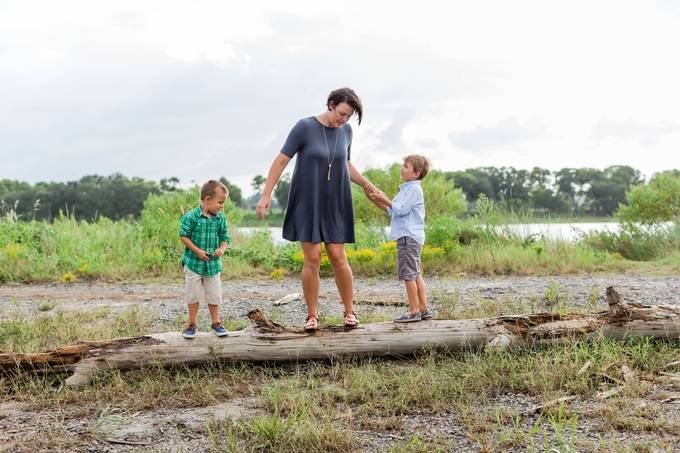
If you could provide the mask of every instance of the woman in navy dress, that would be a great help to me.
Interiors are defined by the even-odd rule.
[[[355,242],[351,182],[360,185],[367,194],[377,190],[351,163],[352,130],[347,121],[356,113],[359,126],[362,120],[363,108],[360,99],[351,88],[341,88],[330,93],[326,104],[327,110],[321,114],[299,120],[290,133],[280,153],[275,159],[269,171],[262,196],[257,205],[256,212],[260,221],[269,211],[272,191],[290,160],[297,155],[297,159],[291,181],[286,214],[283,227],[283,238],[292,241],[299,241],[304,255],[304,263],[302,271],[302,287],[308,310],[305,330],[318,329],[318,302],[320,282],[319,272],[321,263],[323,242],[334,274],[336,284],[344,306],[344,325],[349,326],[359,325],[353,305],[353,275],[346,258],[344,244]]]

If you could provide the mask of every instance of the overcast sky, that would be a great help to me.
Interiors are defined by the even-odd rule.
[[[31,182],[76,180],[85,175],[120,173],[156,181],[174,176],[185,184],[224,176],[248,193],[253,175],[265,174],[297,119],[322,113],[329,91],[346,85],[357,91],[365,106],[362,126],[353,121],[354,137],[352,161],[360,170],[387,165],[414,151],[429,155],[438,170],[451,171],[483,166],[511,166],[523,169],[631,165],[647,176],[665,169],[680,169],[680,1],[419,1],[415,2],[359,1],[82,1],[0,1],[0,178]]]

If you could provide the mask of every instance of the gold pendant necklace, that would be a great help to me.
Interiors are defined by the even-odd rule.
[[[326,126],[322,123],[322,127],[327,151],[328,169],[328,173],[327,180],[330,180],[332,164],[334,160],[336,154],[339,131],[339,127],[336,131],[336,136],[333,155],[332,158],[331,158],[326,135],[325,130]]]

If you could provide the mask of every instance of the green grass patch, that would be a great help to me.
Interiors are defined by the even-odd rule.
[[[426,243],[422,255],[422,270],[425,275],[451,276],[460,274],[500,276],[505,275],[560,275],[590,272],[635,272],[665,274],[675,273],[680,266],[680,228],[675,224],[669,227],[625,228],[616,233],[596,232],[586,234],[574,242],[535,235],[521,236],[508,226],[520,222],[533,223],[542,219],[528,213],[501,211],[488,201],[480,200],[476,215],[462,218],[452,215],[430,215],[426,222]],[[183,251],[178,235],[180,216],[198,205],[196,190],[149,196],[139,221],[129,220],[112,221],[104,218],[88,222],[62,216],[50,224],[39,222],[21,222],[11,215],[0,218],[0,283],[41,282],[172,280],[182,278],[181,262]],[[238,230],[243,220],[254,214],[227,203],[225,210],[232,240],[223,259],[223,277],[227,279],[269,276],[274,279],[299,274],[304,258],[298,244],[282,244],[274,239],[267,228],[253,230],[248,234]],[[372,277],[394,275],[396,268],[396,246],[387,239],[384,220],[356,218],[356,243],[346,245],[347,257],[355,276]],[[324,255],[321,265],[321,275],[332,275],[330,264]]]

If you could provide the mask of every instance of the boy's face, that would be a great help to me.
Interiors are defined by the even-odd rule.
[[[214,197],[208,196],[204,199],[204,202],[206,210],[213,215],[215,215],[222,209],[227,198],[227,194],[222,192],[218,192]]]
[[[414,171],[413,165],[409,162],[404,162],[401,168],[400,173],[400,179],[406,182],[416,181],[421,173],[418,171]]]

